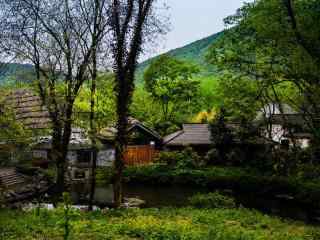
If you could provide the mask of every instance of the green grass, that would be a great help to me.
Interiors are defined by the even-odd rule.
[[[278,218],[266,216],[256,211],[252,211],[245,209],[223,209],[201,210],[190,208],[177,209],[169,208],[163,209],[127,210],[111,210],[104,214],[100,212],[90,213],[73,212],[71,218],[71,234],[69,239],[86,240],[118,239],[135,240],[141,239],[150,240],[160,239],[165,240],[247,240],[298,240],[303,239],[314,240],[319,239],[320,233],[315,227],[307,226],[300,222],[285,221]],[[16,239],[30,240],[47,239],[54,240],[63,239],[63,228],[61,224],[62,215],[61,210],[50,212],[42,210],[40,217],[36,217],[34,213],[26,213],[15,211],[2,210],[0,213],[0,239],[11,240]]]

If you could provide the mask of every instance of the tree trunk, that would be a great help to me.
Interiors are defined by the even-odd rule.
[[[127,145],[127,137],[128,115],[128,99],[130,98],[129,94],[123,95],[124,91],[119,91],[117,98],[117,112],[118,116],[117,125],[117,132],[115,144],[116,151],[115,154],[115,163],[114,168],[115,166],[114,185],[114,204],[116,208],[120,207],[123,199],[122,192],[122,177],[124,166],[124,151]],[[123,79],[118,82],[122,82],[119,87],[123,87],[126,85],[124,84],[125,80]]]
[[[95,192],[96,182],[96,177],[97,157],[97,150],[98,152],[96,141],[96,136],[95,115],[95,103],[96,87],[97,73],[96,52],[94,52],[93,57],[93,65],[92,76],[91,97],[91,104],[90,109],[91,107],[90,116],[90,127],[91,131],[92,149],[92,157],[91,178],[90,194],[89,201],[89,210],[92,211],[93,209],[93,204]]]
[[[55,191],[54,190],[55,195],[54,202],[56,203],[61,199],[62,195],[65,190],[65,182],[66,164],[69,142],[71,134],[72,128],[71,116],[72,114],[72,108],[69,107],[67,110],[67,114],[66,115],[69,120],[65,121],[64,126],[62,132],[61,129],[60,124],[55,124],[52,142],[52,152],[51,154],[52,160],[56,163],[57,173]]]

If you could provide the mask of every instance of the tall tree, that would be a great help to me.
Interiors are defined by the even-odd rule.
[[[168,121],[172,120],[174,113],[181,112],[188,109],[199,93],[199,88],[200,82],[191,78],[199,72],[199,68],[195,65],[191,63],[177,59],[168,55],[164,54],[152,62],[144,74],[145,89],[150,92],[153,99],[160,103],[163,115],[163,120]]]
[[[132,99],[132,95],[134,88],[134,76],[137,65],[137,61],[142,49],[142,45],[150,34],[157,33],[159,29],[157,28],[158,24],[154,24],[157,18],[154,12],[156,0],[112,0],[110,10],[110,25],[112,33],[112,43],[111,47],[114,58],[115,88],[116,98],[117,126],[116,143],[115,166],[114,191],[114,202],[116,207],[120,207],[122,200],[122,178],[124,165],[123,158],[124,151],[127,144],[127,134],[129,107]]]
[[[51,158],[56,164],[57,171],[56,190],[59,197],[64,190],[66,160],[72,127],[74,102],[84,81],[88,78],[89,74],[88,70],[93,58],[93,54],[105,32],[106,26],[106,5],[104,0],[91,1],[87,0],[44,0],[17,0],[11,1],[1,0],[1,40],[1,47],[10,55],[14,56],[21,61],[32,63],[36,71],[37,90],[48,110],[52,124],[52,147]]]
[[[246,4],[234,15],[226,18],[226,23],[233,27],[226,32],[226,37],[216,45],[212,46],[207,57],[212,61],[219,64],[220,68],[230,70],[234,73],[251,78],[259,83],[258,96],[264,99],[286,102],[303,112],[307,124],[309,128],[314,134],[315,139],[320,139],[318,118],[320,113],[319,104],[319,92],[320,94],[319,81],[320,72],[319,64],[320,26],[319,21],[320,13],[319,8],[320,6],[319,1],[311,0],[294,1],[294,0],[261,0]]]

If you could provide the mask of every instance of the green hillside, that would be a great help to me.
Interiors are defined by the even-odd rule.
[[[213,43],[220,37],[223,35],[223,31],[210,36],[194,42],[187,45],[183,47],[172,50],[166,53],[179,59],[189,61],[199,65],[201,68],[200,74],[205,76],[215,72],[214,66],[210,66],[206,63],[205,59],[205,55],[207,51],[209,46]],[[149,65],[157,56],[147,60],[139,64],[136,75],[138,82],[141,82],[143,77],[143,73]]]
[[[0,85],[7,84],[10,82],[14,81],[18,81],[25,82],[23,83],[31,82],[34,74],[33,70],[33,66],[29,64],[9,63],[0,63]]]
[[[166,53],[168,54],[182,60],[186,60],[192,62],[196,64],[201,68],[200,75],[201,77],[205,77],[214,73],[216,69],[212,66],[207,64],[205,60],[205,55],[209,46],[213,43],[220,37],[224,34],[220,32],[199,40],[180,48],[174,49]],[[6,63],[4,67],[0,67],[0,85],[4,84],[11,80],[16,80],[26,82],[30,82],[32,77],[33,71],[32,65],[26,64],[10,63],[12,64],[7,64]],[[139,64],[136,74],[136,78],[138,83],[142,83],[143,74],[144,70],[148,67],[152,60],[158,57],[154,57],[143,62]]]

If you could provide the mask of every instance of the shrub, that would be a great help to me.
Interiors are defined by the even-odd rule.
[[[96,180],[97,184],[99,184],[106,185],[111,183],[113,178],[113,171],[112,167],[98,167],[96,171]]]
[[[182,158],[178,159],[176,166],[176,168],[182,169],[189,168],[195,168],[199,166],[200,164],[201,159],[197,153],[190,147],[188,147],[183,151],[181,152],[182,156]]]
[[[311,162],[313,157],[313,153],[312,148],[308,148],[306,149],[302,149],[297,153],[298,157],[297,158],[299,159],[300,163],[306,164]]]
[[[177,151],[163,151],[159,153],[159,154],[155,160],[156,163],[164,164],[168,166],[175,166],[177,161],[177,159],[181,158],[181,153]]]
[[[189,198],[189,203],[193,206],[197,208],[226,208],[224,209],[231,208],[235,208],[236,206],[235,202],[233,198],[222,194],[216,191],[216,192],[205,194],[197,194]]]
[[[296,172],[298,179],[303,180],[320,180],[320,166],[318,166],[310,164],[301,164],[299,165],[298,166]]]
[[[190,147],[189,147],[184,150],[185,151],[180,151],[162,152],[157,156],[156,162],[161,163],[173,168],[180,169],[187,169],[199,167],[201,164],[201,159],[197,153]]]
[[[216,148],[212,148],[214,149],[209,150],[206,155],[205,157],[206,165],[216,165],[221,163],[221,159],[220,159],[218,150]]]
[[[239,166],[246,160],[246,156],[245,152],[242,149],[238,148],[233,148],[229,153],[228,152],[226,157],[227,161],[227,164],[233,166]]]

